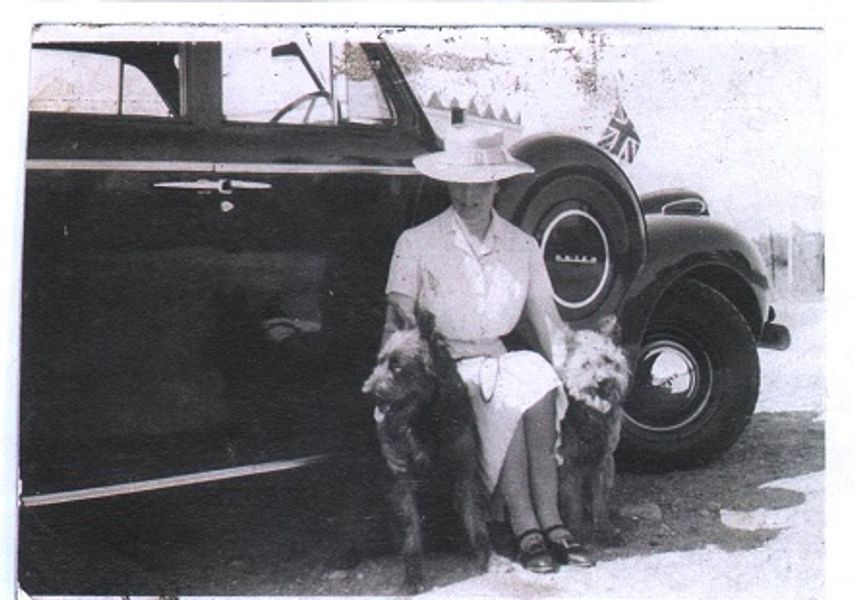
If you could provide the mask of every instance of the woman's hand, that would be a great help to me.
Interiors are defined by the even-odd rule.
[[[415,299],[400,293],[394,292],[390,292],[387,296],[387,311],[381,345],[383,347],[390,334],[399,328],[394,321],[402,315],[414,322],[415,322]]]

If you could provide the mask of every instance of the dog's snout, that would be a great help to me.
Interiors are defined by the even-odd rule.
[[[362,393],[367,394],[373,393],[376,389],[378,384],[379,379],[378,374],[376,367],[369,376],[364,383],[362,387]]]
[[[610,380],[606,380],[599,383],[597,387],[597,395],[601,397],[611,397],[615,392],[617,387],[614,381]]]
[[[392,378],[388,368],[384,363],[375,367],[371,374],[363,385],[362,392],[366,394],[371,394],[377,396],[381,396],[388,391]]]

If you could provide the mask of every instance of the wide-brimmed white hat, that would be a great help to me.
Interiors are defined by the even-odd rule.
[[[510,155],[503,143],[503,131],[499,129],[488,130],[464,124],[458,124],[450,127],[444,141],[444,150],[415,157],[412,162],[420,172],[434,179],[451,182],[476,183],[497,181],[518,175],[535,172],[532,167]]]

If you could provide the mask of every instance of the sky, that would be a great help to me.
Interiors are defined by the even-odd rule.
[[[412,29],[385,36],[393,47],[428,57],[454,55],[480,59],[480,64],[463,63],[468,70],[452,71],[453,61],[426,61],[440,67],[425,67],[409,76],[423,96],[436,92],[445,103],[456,97],[465,107],[472,99],[481,110],[489,103],[497,113],[503,109],[520,116],[523,136],[548,131],[577,135],[596,143],[619,102],[623,106],[642,142],[632,163],[621,162],[639,193],[670,187],[686,187],[699,192],[709,201],[713,214],[753,237],[771,231],[788,231],[792,223],[815,232],[823,229],[823,33],[818,30],[770,29],[728,29],[607,27],[576,29],[507,28],[489,29]]]

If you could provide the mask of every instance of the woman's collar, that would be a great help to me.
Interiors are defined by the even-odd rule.
[[[479,240],[476,236],[469,231],[466,225],[454,209],[453,207],[449,207],[450,214],[449,225],[456,244],[463,249],[471,252],[477,256],[483,256],[495,250],[497,244],[498,230],[498,223],[500,218],[495,209],[491,209],[489,226],[483,240]]]

